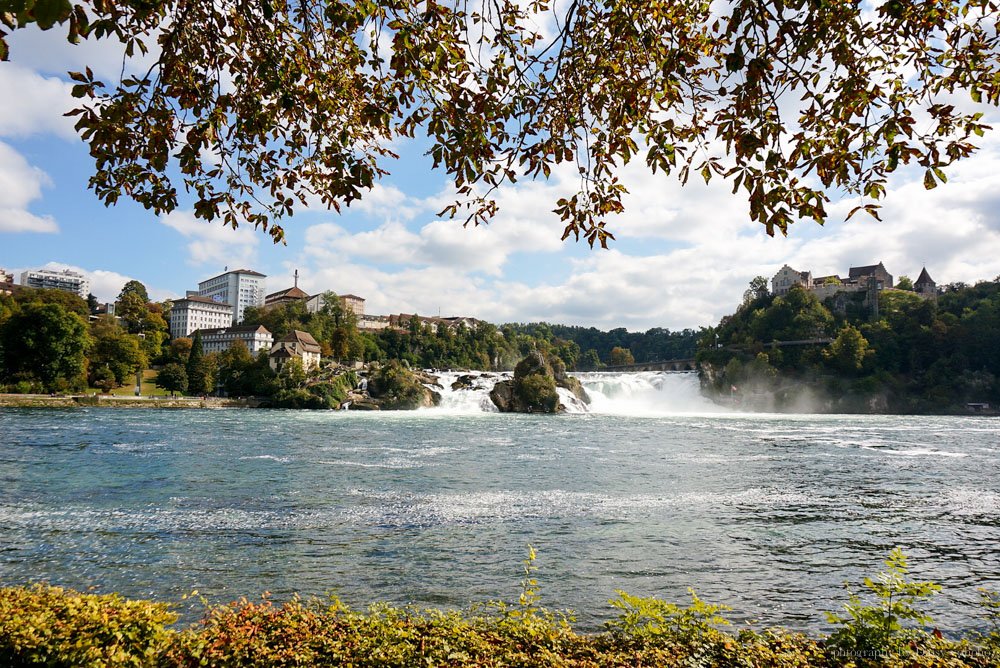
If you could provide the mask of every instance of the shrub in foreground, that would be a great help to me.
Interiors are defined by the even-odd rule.
[[[165,604],[127,600],[116,594],[99,595],[81,593],[56,587],[36,585],[28,588],[0,588],[0,665],[16,668],[23,666],[46,666],[54,668],[149,666],[164,654],[177,635],[165,628],[178,620]]]
[[[918,627],[930,620],[917,606],[937,589],[930,583],[908,581],[905,557],[895,550],[886,562],[887,570],[865,583],[873,598],[870,603],[852,594],[843,615],[831,615],[834,633],[822,639],[780,629],[726,631],[725,606],[706,603],[693,594],[689,607],[621,593],[610,604],[621,612],[602,634],[579,634],[572,630],[572,617],[540,608],[532,551],[525,563],[522,591],[517,604],[492,603],[461,612],[374,605],[365,611],[354,611],[337,601],[295,599],[279,605],[265,599],[209,607],[201,623],[182,629],[169,628],[177,619],[163,604],[127,600],[115,595],[86,594],[44,585],[0,590],[0,666],[51,666],[193,668],[200,665],[218,668],[315,666],[398,667],[424,666],[614,668],[661,666],[793,668],[874,667],[899,668],[985,668],[1000,665],[1000,595],[984,591],[981,600],[992,630],[956,641]]]

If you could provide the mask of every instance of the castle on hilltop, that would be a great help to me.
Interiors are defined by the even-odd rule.
[[[776,296],[787,294],[793,287],[798,286],[811,292],[821,301],[842,293],[846,294],[866,292],[865,301],[871,303],[877,303],[879,293],[886,290],[894,290],[892,277],[881,262],[875,265],[850,267],[847,278],[836,275],[813,277],[811,271],[799,271],[786,264],[773,276],[771,283],[771,293]],[[937,286],[924,267],[915,283],[913,283],[913,292],[924,299],[937,299]]]

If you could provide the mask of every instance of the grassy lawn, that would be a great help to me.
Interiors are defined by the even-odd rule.
[[[169,396],[169,392],[156,387],[153,382],[157,372],[151,369],[143,370],[141,385],[141,394],[144,396]],[[114,396],[134,396],[134,378],[122,387],[113,389],[110,394]],[[87,389],[89,394],[102,392],[97,388],[92,387]]]

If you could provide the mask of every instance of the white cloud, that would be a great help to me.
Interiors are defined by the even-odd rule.
[[[0,64],[0,96],[4,101],[0,108],[0,136],[11,137],[21,137],[37,134],[54,134],[67,139],[75,139],[74,120],[63,115],[75,106],[70,92],[71,84],[54,77],[44,77],[17,64],[5,62]]]
[[[18,281],[22,272],[29,269],[45,269],[58,271],[69,270],[88,276],[91,282],[90,292],[102,303],[115,301],[126,283],[131,280],[138,280],[144,283],[152,301],[161,301],[176,297],[178,293],[147,284],[139,278],[104,269],[90,270],[76,265],[53,261],[40,266],[24,267],[11,270]]]
[[[7,232],[15,233],[28,232],[53,233],[58,231],[58,225],[51,217],[32,214],[27,210],[30,203],[41,197],[42,186],[51,185],[48,176],[42,171],[29,165],[22,155],[8,145],[0,142],[0,233]]]
[[[392,218],[373,230],[354,233],[332,223],[311,227],[306,234],[308,248],[300,263],[312,291],[331,289],[363,295],[371,313],[410,312],[475,316],[496,322],[542,320],[611,328],[621,326],[642,330],[657,326],[675,329],[713,324],[736,308],[750,280],[757,275],[771,276],[784,263],[814,272],[846,274],[849,267],[882,262],[896,277],[906,274],[914,278],[925,264],[935,280],[971,282],[1000,274],[1000,198],[993,183],[1000,168],[1000,142],[985,142],[982,153],[949,171],[952,183],[925,192],[919,173],[896,173],[879,222],[860,215],[844,223],[843,218],[856,201],[835,203],[825,228],[803,220],[790,227],[789,236],[768,237],[760,224],[749,220],[745,196],[731,194],[731,185],[716,178],[709,186],[694,180],[682,188],[673,177],[649,174],[641,164],[625,169],[630,190],[625,213],[608,221],[618,240],[609,251],[595,250],[575,261],[560,238],[562,225],[551,212],[556,199],[570,191],[573,180],[560,176],[547,183],[524,183],[500,192],[500,214],[489,226],[465,229],[456,221],[435,220],[411,228]],[[521,279],[512,267],[511,258],[537,256],[540,278]],[[443,204],[451,195],[446,191],[426,201],[427,212]]]
[[[117,83],[123,64],[124,45],[113,37],[101,39],[91,38],[83,39],[77,44],[70,44],[66,38],[65,27],[57,26],[45,32],[33,24],[13,32],[8,38],[11,60],[35,70],[62,75],[69,71],[83,71],[88,65],[96,76],[110,86]],[[147,71],[159,52],[158,46],[154,38],[147,41],[151,51],[145,55],[139,54],[128,62],[125,69],[126,74]]]
[[[175,230],[188,239],[189,263],[195,265],[213,264],[221,266],[225,265],[233,267],[251,265],[256,261],[259,235],[252,227],[244,226],[234,230],[225,226],[220,222],[208,222],[196,219],[191,211],[177,211],[160,216],[159,222]]]
[[[424,204],[408,196],[401,190],[395,186],[376,183],[370,190],[364,193],[362,198],[351,205],[355,209],[365,213],[374,218],[379,218],[396,221],[409,221],[424,209]]]

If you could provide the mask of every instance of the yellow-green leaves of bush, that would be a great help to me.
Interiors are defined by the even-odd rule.
[[[967,639],[951,640],[921,627],[930,620],[918,606],[939,588],[932,583],[909,580],[906,559],[898,549],[890,554],[883,573],[864,581],[872,601],[852,595],[843,614],[829,616],[836,630],[825,639],[780,629],[728,631],[727,606],[704,602],[692,590],[688,607],[620,592],[610,604],[620,612],[601,634],[579,634],[572,629],[570,616],[543,608],[534,551],[529,547],[517,603],[489,603],[461,612],[374,605],[364,611],[352,611],[338,601],[293,600],[280,604],[265,599],[209,607],[200,623],[184,629],[171,628],[177,618],[164,604],[127,600],[117,595],[85,594],[50,586],[0,589],[0,668],[113,668],[126,667],[173,668],[281,668],[327,666],[362,668],[460,667],[483,668],[615,668],[688,666],[698,668],[993,668],[1000,664],[1000,594],[983,590],[980,603],[989,625],[987,633],[971,633]]]
[[[80,593],[56,587],[37,585],[28,588],[0,588],[0,666],[47,666],[53,668],[97,668],[153,665],[156,659],[162,655],[172,634],[164,628],[178,619],[165,604],[127,600],[116,594],[101,595]]]

